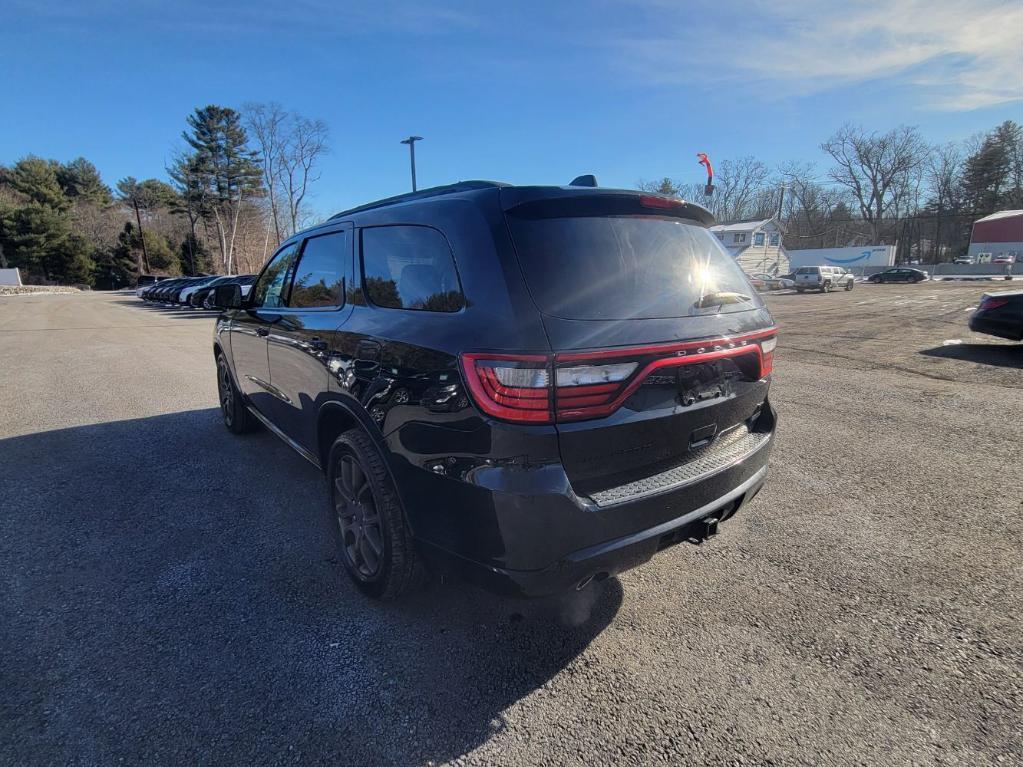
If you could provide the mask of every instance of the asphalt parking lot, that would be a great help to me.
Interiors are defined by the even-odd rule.
[[[771,396],[782,418],[768,485],[749,507],[703,547],[674,547],[642,568],[561,601],[504,601],[461,586],[437,586],[396,604],[373,604],[347,584],[327,543],[324,483],[313,468],[267,432],[234,438],[219,424],[208,313],[146,306],[127,293],[0,297],[0,764],[570,764],[1023,764],[1023,347],[969,333],[965,320],[987,285],[858,285],[852,292],[768,297],[782,330]]]

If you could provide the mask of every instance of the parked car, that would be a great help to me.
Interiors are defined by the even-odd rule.
[[[201,308],[204,300],[212,291],[217,285],[226,284],[235,279],[235,275],[223,275],[214,277],[204,284],[197,286],[192,290],[187,292],[187,296],[183,294],[183,301],[196,308]]]
[[[1016,256],[1012,254],[1000,254],[993,257],[991,261],[992,264],[1010,265],[1015,263],[1016,259]]]
[[[181,282],[182,278],[170,278],[151,285],[143,291],[142,299],[152,301],[159,301],[162,294],[175,285]]]
[[[835,289],[842,288],[848,291],[854,289],[855,277],[842,267],[828,266],[808,266],[795,269],[795,289],[800,293],[810,290],[819,290],[823,292],[830,292]]]
[[[977,259],[975,256],[966,254],[958,257],[954,259],[954,264],[965,265],[973,265],[977,263]]]
[[[176,280],[172,283],[166,284],[163,288],[156,291],[159,300],[164,303],[172,303],[174,295],[180,290],[191,282],[191,279],[186,277]]]
[[[750,280],[758,290],[775,290],[791,288],[795,286],[795,281],[786,278],[775,276],[765,273],[756,273],[750,276]]]
[[[135,294],[141,298],[142,293],[146,288],[156,284],[160,281],[167,279],[166,277],[157,275],[142,274],[137,278]]]
[[[255,279],[255,275],[233,275],[231,276],[223,276],[209,284],[200,288],[190,295],[189,300],[190,305],[197,308],[212,308],[212,302],[215,288],[219,285],[238,284],[241,288],[242,298],[246,297],[251,286]]]
[[[972,331],[1018,341],[1023,340],[1023,289],[985,293],[980,304],[970,317],[969,326]]]
[[[396,597],[416,581],[419,561],[509,594],[538,595],[577,589],[640,564],[671,544],[703,541],[755,495],[764,483],[777,417],[768,397],[778,328],[731,256],[707,228],[713,217],[698,205],[648,193],[581,187],[521,187],[489,182],[465,182],[394,197],[349,210],[286,240],[265,265],[245,301],[238,285],[217,286],[214,352],[223,422],[235,434],[261,423],[327,474],[332,527],[342,564],[359,588],[377,598]]]
[[[190,297],[196,290],[209,285],[220,279],[217,275],[211,275],[191,282],[179,290],[175,298],[175,303],[190,304]]]
[[[930,277],[926,271],[908,267],[896,267],[872,275],[868,278],[869,282],[877,284],[884,283],[900,282],[905,283],[915,283],[927,280]]]
[[[248,297],[252,286],[256,279],[256,275],[245,275],[238,277],[231,281],[231,284],[237,284],[240,289],[240,295],[243,300]],[[215,294],[211,293],[204,302],[204,308],[214,308],[211,301]]]

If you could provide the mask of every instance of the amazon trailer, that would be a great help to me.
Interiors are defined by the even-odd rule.
[[[807,266],[841,266],[855,273],[862,273],[861,270],[866,267],[887,268],[895,265],[896,245],[876,245],[817,249],[789,250],[788,254],[792,269]]]

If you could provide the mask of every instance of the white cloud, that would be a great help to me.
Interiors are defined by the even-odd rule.
[[[669,30],[652,37],[641,34],[615,44],[647,78],[653,71],[663,80],[676,82],[708,77],[773,87],[789,93],[810,94],[845,85],[875,80],[913,88],[924,105],[939,110],[966,110],[1023,100],[1023,3],[984,0],[897,0],[838,3],[815,0],[773,0],[744,4],[743,9],[716,4],[700,11],[689,4],[650,0],[641,3],[661,29]]]

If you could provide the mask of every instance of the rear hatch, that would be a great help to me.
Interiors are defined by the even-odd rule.
[[[811,284],[816,285],[820,283],[821,279],[821,274],[819,268],[813,267],[803,267],[796,270],[794,274],[796,285],[804,284]]]
[[[564,466],[577,493],[587,496],[668,470],[750,431],[766,398],[774,341],[774,322],[747,278],[707,226],[711,218],[703,209],[663,197],[624,192],[510,188],[501,191],[506,219],[528,290],[541,313],[553,354],[549,369],[553,412]]]

